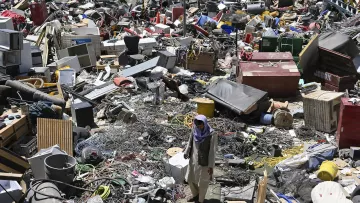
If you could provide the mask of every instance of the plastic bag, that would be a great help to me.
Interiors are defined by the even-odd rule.
[[[298,168],[304,165],[309,159],[308,155],[306,153],[303,153],[296,155],[290,158],[284,160],[277,164],[276,167],[281,171],[290,171],[290,170]]]

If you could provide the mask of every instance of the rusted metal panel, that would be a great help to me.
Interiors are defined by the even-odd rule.
[[[292,54],[289,52],[256,52],[252,53],[251,61],[266,61],[264,62],[273,61],[292,61],[294,60]]]
[[[58,144],[62,150],[64,150],[67,154],[72,155],[73,153],[73,133],[72,122],[69,120],[48,119],[42,118],[38,118],[37,121],[37,125],[38,141],[37,145],[39,150],[41,149],[45,149],[55,145]]]
[[[346,75],[342,76],[333,74],[329,72],[325,72],[320,70],[318,70],[313,74],[317,77],[321,79],[326,83],[330,84],[334,86],[340,87],[342,85],[350,84],[353,86],[356,82],[357,80],[356,75]]]
[[[356,75],[349,75],[341,76],[319,70],[317,70],[314,74],[316,77],[316,81],[321,82],[324,90],[334,91],[338,92],[342,92],[346,90],[347,89],[353,89],[357,79]]]
[[[338,52],[326,49],[322,47],[319,47],[319,64],[322,70],[334,73],[334,74],[341,75],[346,73],[355,74],[357,73],[357,69],[356,69],[354,64],[353,61],[350,56],[344,55]]]
[[[261,90],[268,92],[270,97],[291,97],[296,95],[298,84],[300,78],[300,74],[295,63],[293,61],[283,62],[240,62],[239,70],[237,72],[237,82],[248,85]]]

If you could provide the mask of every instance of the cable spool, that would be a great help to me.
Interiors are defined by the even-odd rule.
[[[291,127],[293,122],[293,118],[291,114],[288,109],[283,108],[281,109],[277,109],[274,113],[274,123],[276,127],[283,128],[287,128]]]

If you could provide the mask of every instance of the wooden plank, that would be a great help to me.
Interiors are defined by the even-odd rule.
[[[28,0],[23,0],[21,1],[13,7],[20,10],[24,10],[23,11],[27,9],[29,6]]]
[[[263,203],[265,202],[266,194],[267,185],[268,179],[267,172],[265,169],[264,174],[264,176],[262,180],[259,183],[257,194],[257,203]]]
[[[30,163],[29,165],[28,161],[11,151],[8,151],[10,150],[4,148],[0,148],[0,170],[5,172],[12,173],[16,173],[20,174],[25,173],[26,170],[30,168]]]
[[[73,133],[72,122],[69,120],[47,119],[43,118],[38,118],[37,121],[38,127],[37,125],[38,139],[37,143],[38,149],[39,150],[48,148],[58,144],[62,150],[64,150],[69,155],[73,155]]]
[[[10,180],[21,181],[23,176],[23,174],[11,173],[6,173],[0,172],[0,180]]]

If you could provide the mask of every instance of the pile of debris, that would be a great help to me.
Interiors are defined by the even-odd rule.
[[[356,122],[360,117],[360,36],[358,3],[354,1],[328,0],[318,1],[289,0],[269,1],[173,1],[167,0],[119,1],[66,1],[1,1],[0,14],[0,203],[24,202],[35,203],[46,202],[101,203],[132,202],[137,203],[184,202],[190,191],[185,175],[189,163],[183,152],[193,131],[194,118],[199,114],[206,116],[211,127],[218,136],[218,142],[214,172],[206,198],[223,202],[358,202],[360,198],[360,129]]]

